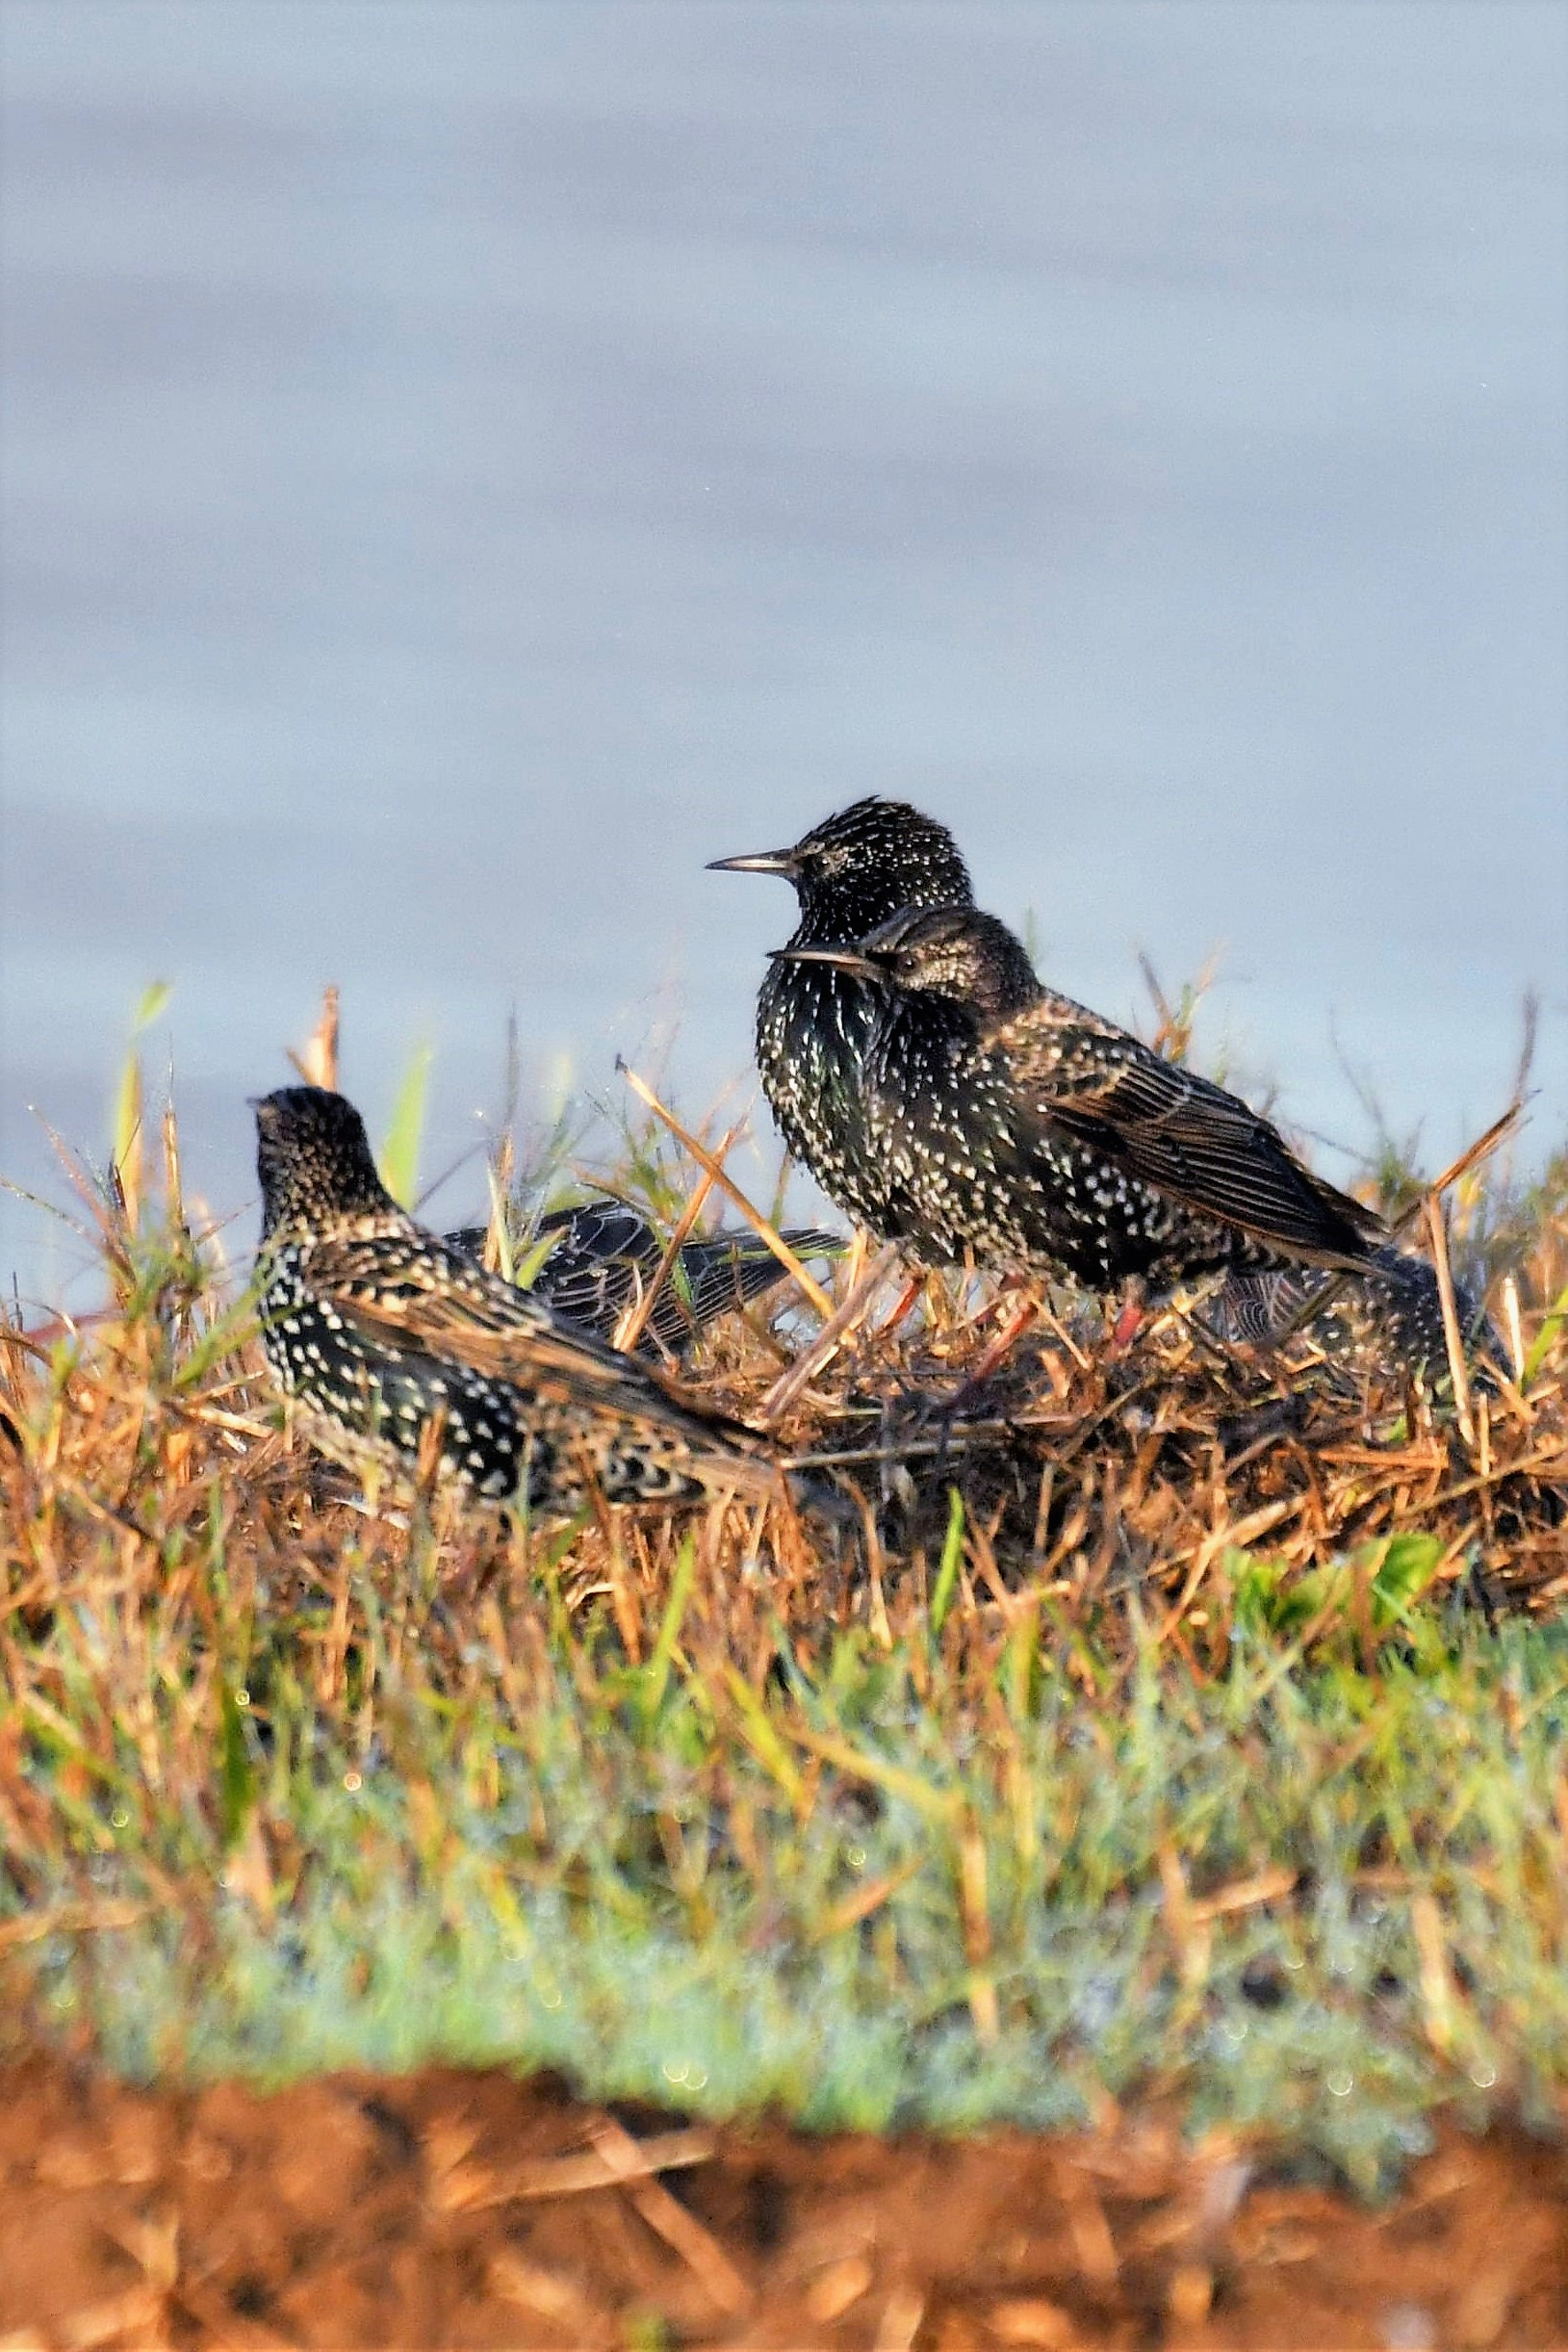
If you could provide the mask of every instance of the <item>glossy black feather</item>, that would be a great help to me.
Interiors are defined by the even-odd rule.
[[[1304,1345],[1358,1376],[1388,1382],[1413,1376],[1437,1384],[1448,1377],[1448,1350],[1437,1277],[1431,1264],[1386,1244],[1375,1252],[1366,1269],[1341,1277],[1308,1266],[1231,1273],[1200,1311],[1208,1328],[1228,1344],[1276,1345],[1295,1324]],[[1455,1308],[1461,1347],[1504,1364],[1500,1337],[1485,1312],[1483,1303],[1463,1284],[1455,1283]]]
[[[664,1254],[664,1244],[649,1221],[616,1201],[604,1199],[549,1212],[537,1221],[532,1239],[553,1236],[553,1246],[530,1282],[531,1295],[545,1299],[553,1310],[606,1340],[611,1339],[625,1313],[641,1300]],[[655,1298],[636,1352],[654,1357],[684,1355],[712,1321],[767,1294],[788,1271],[758,1237],[749,1231],[693,1237],[682,1244],[676,1266]],[[782,1237],[798,1257],[835,1255],[844,1245],[838,1237],[815,1228],[784,1228]],[[487,1228],[472,1226],[448,1234],[450,1245],[476,1258],[482,1255]]]
[[[770,1108],[790,1151],[840,1208],[872,1230],[885,1231],[889,1211],[883,1169],[868,1147],[861,1103],[862,1066],[878,1006],[878,990],[866,978],[827,966],[774,960],[763,979],[757,1005],[757,1062]],[[849,945],[903,907],[966,903],[972,896],[967,869],[948,829],[904,803],[872,796],[860,800],[815,826],[789,848],[749,859],[717,861],[719,867],[774,873],[791,881],[798,897],[798,918],[790,948]]]
[[[966,907],[905,911],[867,936],[846,961],[881,994],[860,1072],[865,1150],[884,1174],[883,1217],[876,1229],[928,1262],[1040,1263],[1105,1291],[1132,1279],[1162,1287],[1225,1266],[1265,1266],[1298,1257],[1334,1265],[1363,1263],[1381,1229],[1375,1217],[1297,1162],[1272,1125],[1227,1092],[1162,1061],[1135,1037],[1040,984],[1018,941],[994,918]]]
[[[1292,1154],[1273,1124],[1226,1090],[1159,1056],[1136,1038],[1067,997],[1042,990],[1036,1002],[986,1034],[985,1050],[1005,1060],[1015,1086],[1044,1128],[1057,1128],[1084,1142],[1110,1165],[1201,1215],[1220,1218],[1284,1253],[1328,1265],[1355,1265],[1365,1258],[1368,1238],[1382,1229],[1375,1214],[1317,1177]]]

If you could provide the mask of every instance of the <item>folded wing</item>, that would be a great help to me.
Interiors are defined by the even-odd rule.
[[[1224,1089],[1159,1056],[1138,1040],[1069,1000],[1049,995],[988,1035],[987,1046],[1005,1057],[1025,1104],[1044,1123],[1088,1145],[1112,1166],[1202,1214],[1235,1227],[1295,1257],[1331,1266],[1360,1266],[1385,1231],[1376,1214],[1315,1176],[1293,1155],[1272,1124]]]
[[[668,1432],[687,1445],[734,1461],[736,1486],[773,1491],[773,1474],[765,1442],[746,1427],[683,1397],[671,1383],[578,1329],[559,1323],[543,1303],[478,1266],[454,1248],[437,1250],[430,1236],[422,1236],[400,1268],[390,1265],[386,1240],[325,1239],[308,1247],[308,1279],[313,1290],[372,1345],[466,1366],[485,1378],[516,1386],[524,1397],[592,1408]]]

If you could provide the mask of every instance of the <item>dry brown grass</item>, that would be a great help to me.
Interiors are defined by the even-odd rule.
[[[1511,2017],[1568,1929],[1568,1803],[1536,1781],[1565,1681],[1555,1660],[1483,1648],[1504,1618],[1555,1627],[1568,1580],[1568,1218],[1561,1196],[1541,1195],[1512,1254],[1524,1382],[1504,1368],[1473,1397],[1469,1436],[1449,1410],[1221,1352],[1175,1313],[1118,1354],[1099,1321],[1049,1303],[1001,1364],[969,1387],[1017,1301],[970,1282],[931,1283],[894,1308],[892,1279],[778,1418],[779,1441],[840,1484],[848,1514],[600,1512],[570,1528],[501,1531],[443,1512],[410,1526],[364,1514],[349,1480],[292,1443],[233,1287],[186,1227],[173,1125],[164,1135],[164,1191],[101,1205],[108,1307],[86,1325],[0,1331],[0,1481],[3,1485],[0,1951],[26,1962],[29,2013],[137,2066],[250,2062],[295,1979],[243,1977],[288,1947],[332,1982],[333,2029],[293,2026],[290,2049],[366,2055],[351,2013],[391,1963],[367,1925],[382,1886],[411,1887],[429,1917],[431,1985],[455,1969],[468,2008],[440,2007],[410,2054],[556,2050],[557,2016],[508,2028],[490,1969],[527,1943],[547,1895],[578,1922],[546,1975],[566,1985],[609,1935],[587,2046],[630,2082],[677,2080],[637,2043],[662,2026],[659,2001],[635,1985],[637,1952],[726,1951],[724,1999],[744,2006],[772,1969],[815,1971],[858,2034],[876,2017],[960,2015],[985,2082],[976,2111],[1097,2113],[1114,2082],[1204,2079],[1203,2038],[1274,1931],[1298,1937],[1334,2005],[1324,1888],[1363,1921],[1367,1984],[1388,1970],[1386,1904],[1404,1905],[1397,2066],[1372,1995],[1353,2029],[1401,2084],[1389,2111],[1439,2096],[1448,2067],[1523,2084],[1505,2052]],[[715,1405],[758,1415],[811,1334],[808,1308],[777,1330],[755,1316],[720,1327],[695,1377]],[[796,2047],[774,2066],[755,2020],[758,2094],[810,2113],[969,2112],[911,2077],[873,2096],[845,2058],[824,2090]],[[1530,1945],[1510,1975],[1472,1992],[1454,1972],[1478,1902],[1517,1912],[1523,1886]],[[1104,1977],[1151,2005],[1147,2047],[1083,2028],[1081,2062],[1060,2057],[1082,1985]],[[1272,1785],[1317,1789],[1353,1755],[1367,1780],[1325,1848]],[[1522,1741],[1529,1785],[1480,1865],[1471,1843],[1498,1771],[1490,1739]],[[1017,2055],[1037,2032],[1057,2055],[1054,2088]],[[1273,2078],[1282,2117],[1296,2114],[1298,2053]],[[1449,1726],[1413,1781],[1431,1698]],[[1162,1965],[1143,1946],[1150,1900],[1165,1922]],[[861,1279],[855,1256],[836,1271],[835,1305]],[[604,2022],[622,1977],[630,2021]]]

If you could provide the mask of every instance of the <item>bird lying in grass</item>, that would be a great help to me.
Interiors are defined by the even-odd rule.
[[[380,1182],[358,1112],[340,1094],[293,1086],[257,1100],[258,1166],[263,1197],[259,1319],[268,1361],[305,1434],[330,1459],[405,1488],[424,1476],[472,1501],[544,1514],[571,1513],[595,1492],[611,1504],[698,1502],[726,1495],[759,1503],[784,1492],[778,1460],[758,1434],[685,1398],[648,1367],[604,1346],[402,1212]]]
[[[601,1199],[546,1213],[531,1230],[533,1240],[553,1239],[528,1288],[555,1311],[606,1341],[612,1340],[624,1315],[641,1302],[664,1255],[664,1245],[650,1221],[615,1200]],[[733,1231],[695,1237],[682,1243],[675,1265],[655,1298],[635,1352],[653,1357],[684,1356],[714,1320],[765,1295],[785,1277],[787,1269],[756,1234]],[[784,1228],[781,1237],[797,1257],[837,1255],[846,1245],[840,1237],[816,1228]],[[475,1260],[482,1257],[488,1228],[471,1226],[447,1234],[448,1243]]]
[[[1331,1364],[1381,1379],[1409,1375],[1439,1383],[1447,1377],[1448,1350],[1439,1285],[1432,1264],[1387,1244],[1375,1251],[1367,1268],[1342,1281],[1324,1270],[1305,1266],[1232,1273],[1201,1308],[1202,1320],[1213,1334],[1228,1344],[1247,1343],[1271,1349],[1298,1334]],[[1457,1280],[1454,1285],[1455,1319],[1461,1347],[1467,1356],[1478,1352],[1500,1366],[1508,1360],[1481,1300]]]

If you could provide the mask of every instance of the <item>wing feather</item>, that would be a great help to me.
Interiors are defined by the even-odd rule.
[[[1203,1213],[1314,1263],[1360,1265],[1385,1230],[1375,1213],[1317,1176],[1294,1156],[1273,1124],[1226,1090],[1158,1055],[1134,1037],[1067,999],[1050,995],[990,1033],[985,1044],[1001,1054],[1040,1119],[1089,1146],[1124,1174]]]
[[[636,1360],[603,1344],[583,1330],[557,1322],[544,1304],[429,1236],[418,1235],[400,1268],[390,1264],[386,1237],[365,1242],[349,1237],[320,1241],[308,1248],[307,1277],[312,1288],[375,1346],[403,1349],[460,1365],[551,1402],[582,1405],[666,1428],[689,1444],[765,1456],[765,1441],[743,1424],[711,1411]]]

